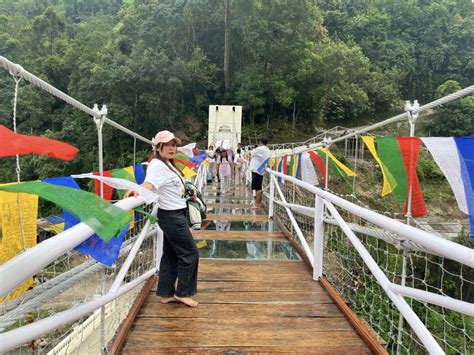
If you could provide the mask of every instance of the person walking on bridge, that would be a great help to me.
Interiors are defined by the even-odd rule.
[[[258,147],[251,151],[251,158],[249,168],[252,174],[252,184],[251,182],[252,189],[255,193],[255,208],[262,208],[262,202],[263,192],[262,187],[263,179],[265,172],[265,167],[271,155],[270,151],[267,146],[268,141],[266,137],[261,137],[258,142]]]
[[[154,151],[147,169],[145,180],[141,185],[159,195],[158,224],[164,233],[163,248],[163,253],[160,265],[158,287],[156,292],[161,298],[160,303],[181,302],[188,306],[193,307],[197,306],[198,302],[190,298],[197,293],[197,279],[199,256],[199,252],[187,224],[186,217],[187,202],[184,196],[184,178],[174,162],[174,156],[177,151],[177,144],[181,144],[181,140],[168,131],[159,131],[152,141],[154,147]],[[128,191],[124,197],[137,196],[138,192]],[[194,194],[193,199],[198,197]]]

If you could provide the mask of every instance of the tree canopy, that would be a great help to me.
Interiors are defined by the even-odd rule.
[[[230,0],[230,36],[229,91],[225,94],[224,77],[224,0],[3,0],[0,4],[0,53],[11,60],[87,105],[108,104],[110,118],[149,138],[159,129],[172,129],[190,140],[203,140],[206,136],[208,104],[239,104],[244,108],[243,122],[248,133],[256,124],[276,135],[282,126],[289,137],[301,137],[301,126],[307,136],[313,135],[313,128],[323,125],[355,125],[402,110],[404,100],[432,101],[442,93],[472,84],[474,76],[474,4],[469,0],[442,0],[434,2],[419,0],[324,1],[260,0]],[[28,84],[22,83],[18,103],[18,128],[21,133],[43,134],[72,143],[81,149],[80,159],[65,167],[38,157],[26,157],[25,178],[30,179],[90,170],[97,162],[96,134],[93,122],[75,109]],[[437,130],[435,120],[430,129],[437,134],[473,134],[472,96],[454,106],[456,118],[447,112],[435,119],[450,122]],[[130,163],[133,153],[133,140],[111,129],[105,129],[105,148],[110,166]],[[1,72],[0,123],[11,127],[12,105],[14,82],[6,72]],[[2,169],[2,181],[14,178],[14,169]],[[2,161],[2,167],[12,162]]]

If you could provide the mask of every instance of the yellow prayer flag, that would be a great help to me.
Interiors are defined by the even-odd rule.
[[[65,223],[60,223],[56,224],[53,224],[48,226],[49,229],[53,231],[57,234],[58,234],[64,231],[64,227]]]
[[[188,179],[192,177],[193,176],[197,175],[195,171],[191,170],[189,167],[185,166],[182,171],[183,175],[184,175],[185,179]]]
[[[133,166],[123,168],[124,172],[125,171],[133,177],[133,181],[131,182],[136,182],[136,180],[134,168]],[[129,224],[129,231],[133,229],[134,227],[135,217],[135,213],[132,209],[129,213],[131,215],[132,219],[130,223]]]
[[[325,148],[320,148],[320,149],[323,153],[327,154],[330,159],[342,170],[343,170],[346,175],[351,177],[356,176],[357,176],[357,174],[346,166],[335,157],[330,151]]]
[[[395,179],[386,166],[381,160],[378,155],[375,146],[375,137],[371,136],[362,136],[363,141],[366,145],[372,155],[379,165],[381,169],[383,176],[383,182],[382,197],[392,192],[397,185],[397,183]]]
[[[207,244],[206,240],[202,240],[198,242],[197,241],[196,245],[198,248],[199,249],[203,248],[207,246]]]
[[[133,182],[137,181],[136,180],[134,169],[134,167],[132,166],[128,166],[130,167],[126,167],[122,169],[132,176],[134,180]]]
[[[276,158],[272,158],[270,161],[270,169],[272,170],[276,170],[277,165],[276,163],[277,159]]]
[[[37,244],[37,226],[38,204],[38,196],[22,193],[16,193],[0,191],[0,225],[1,229],[0,250],[0,264],[4,263],[16,256],[26,249],[33,247]],[[24,283],[19,286],[8,295],[0,299],[0,304],[24,294],[27,290],[35,285],[33,278],[28,278]]]

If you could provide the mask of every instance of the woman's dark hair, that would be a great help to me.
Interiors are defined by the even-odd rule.
[[[231,162],[231,159],[229,159],[229,152],[226,150],[221,150],[220,153],[221,160],[222,162],[222,157],[225,157],[228,162]]]
[[[149,156],[148,161],[149,162],[153,159],[157,158],[156,159],[160,160],[168,166],[166,160],[162,158],[158,152],[159,151],[160,151],[163,149],[164,143],[160,143],[156,146],[155,147],[153,153]],[[169,159],[169,163],[176,169],[183,178],[184,176],[180,169],[177,167],[175,162],[174,159]]]
[[[241,148],[237,148],[236,152],[238,153],[236,154],[241,154]]]

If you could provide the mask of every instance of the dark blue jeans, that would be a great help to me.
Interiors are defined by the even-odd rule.
[[[192,235],[187,224],[186,215],[186,209],[174,210],[166,210],[158,209],[158,224],[164,233],[163,248],[163,254],[160,265],[159,278],[157,291],[157,295],[163,297],[171,297],[175,295],[179,297],[190,297],[197,293],[197,279],[199,256],[199,252],[196,246]]]

